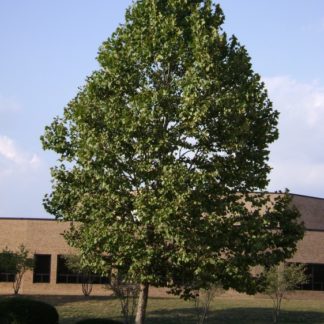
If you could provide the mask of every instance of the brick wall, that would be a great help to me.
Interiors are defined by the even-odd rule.
[[[0,219],[0,249],[7,247],[11,250],[17,250],[20,244],[24,244],[26,248],[30,251],[31,257],[35,254],[51,254],[51,270],[50,283],[33,283],[33,271],[27,271],[24,276],[20,291],[21,294],[65,294],[78,295],[82,293],[80,284],[56,284],[57,255],[70,254],[74,252],[72,248],[68,246],[62,234],[69,226],[69,224],[53,220],[35,219]],[[11,283],[0,282],[0,294],[10,294],[13,292]],[[109,293],[102,285],[94,284],[92,295],[100,295]]]
[[[80,284],[56,284],[57,256],[63,254],[69,254],[74,252],[72,248],[68,246],[62,234],[68,228],[69,224],[46,219],[18,219],[2,218],[0,221],[0,249],[7,247],[12,250],[16,250],[20,244],[24,244],[31,254],[51,254],[51,272],[50,283],[33,283],[33,272],[29,271],[25,273],[21,288],[20,293],[25,294],[66,294],[77,295],[82,293]],[[307,230],[304,239],[298,243],[298,249],[295,255],[290,261],[294,262],[324,264],[324,199],[293,195],[293,202],[300,211]],[[0,294],[12,293],[12,283],[6,283],[0,282]],[[93,295],[104,295],[109,293],[102,285],[98,284],[93,287]]]

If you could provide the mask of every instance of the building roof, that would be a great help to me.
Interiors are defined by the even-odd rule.
[[[313,197],[295,194],[291,194],[292,196],[292,202],[294,206],[298,209],[301,214],[301,218],[304,223],[307,230],[315,230],[319,231],[320,230],[324,231],[324,199],[322,198]]]
[[[292,202],[297,208],[301,214],[301,218],[304,223],[307,230],[324,231],[324,198],[314,197],[303,195],[295,194],[291,194],[292,198]],[[26,221],[26,220],[37,221],[57,221],[53,218],[26,218],[4,217],[0,217],[0,220],[10,219]]]

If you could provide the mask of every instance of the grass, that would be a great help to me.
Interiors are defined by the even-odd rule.
[[[212,324],[224,323],[235,324],[251,324],[272,323],[272,304],[271,300],[262,298],[241,298],[216,297],[212,304],[208,319],[205,323]],[[39,298],[54,305],[57,309],[60,315],[60,324],[72,324],[81,319],[88,318],[109,318],[121,320],[119,300],[113,297],[91,297],[87,298],[79,296],[41,296]],[[195,309],[192,302],[181,300],[175,297],[168,298],[149,298],[149,300],[146,324],[195,324]],[[280,319],[280,323],[288,323],[292,324],[301,323],[324,323],[324,300],[284,300]]]

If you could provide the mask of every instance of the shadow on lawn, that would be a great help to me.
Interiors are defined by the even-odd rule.
[[[113,296],[86,296],[88,297],[81,295],[18,295],[18,297],[28,298],[32,299],[39,300],[46,302],[56,307],[61,306],[68,303],[78,302],[95,301],[107,301],[116,300],[117,298]],[[5,295],[2,297],[14,297],[14,295]]]
[[[218,324],[222,323],[237,324],[237,323],[244,324],[254,324],[273,323],[272,318],[272,310],[269,308],[248,308],[229,308],[210,312],[208,318],[205,322],[207,324]],[[156,323],[157,324],[196,324],[195,309],[193,308],[180,308],[178,309],[166,309],[149,312],[147,319],[147,323],[150,324]],[[286,323],[293,324],[300,323],[315,324],[324,323],[324,313],[307,311],[281,311],[279,319],[279,323]]]

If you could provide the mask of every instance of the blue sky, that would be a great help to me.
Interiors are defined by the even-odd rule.
[[[0,217],[48,217],[42,206],[42,199],[45,193],[50,191],[49,167],[56,161],[52,153],[42,151],[39,139],[45,126],[50,123],[54,116],[62,114],[64,106],[74,97],[87,76],[98,67],[95,57],[99,46],[124,20],[125,9],[131,4],[131,0],[58,0],[54,1],[34,0],[0,0]],[[220,2],[227,18],[223,29],[229,34],[235,34],[248,51],[252,59],[254,70],[261,75],[266,84],[275,108],[281,112],[279,128],[281,137],[271,148],[270,164],[273,168],[269,190],[289,189],[295,193],[324,197],[324,80],[324,0],[225,0]]]

